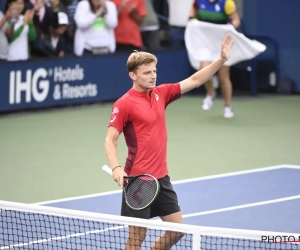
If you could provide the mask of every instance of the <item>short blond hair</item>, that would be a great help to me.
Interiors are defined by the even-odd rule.
[[[134,72],[139,66],[143,65],[147,65],[151,63],[157,63],[157,58],[152,54],[147,52],[139,51],[134,51],[129,57],[127,61],[127,66],[128,72]]]

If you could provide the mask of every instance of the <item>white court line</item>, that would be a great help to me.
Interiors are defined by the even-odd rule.
[[[300,195],[295,195],[297,196],[292,196],[276,199],[259,202],[254,203],[250,203],[242,205],[235,206],[224,208],[219,209],[211,210],[200,212],[183,215],[183,218],[187,218],[192,217],[204,215],[218,213],[222,212],[235,210],[247,208],[252,207],[265,205],[269,204],[283,202],[298,199],[300,199]]]
[[[92,234],[97,234],[105,232],[112,230],[116,230],[125,228],[125,226],[114,226],[116,227],[111,227],[103,229],[96,230],[79,233],[76,233],[63,236],[59,236],[50,238],[42,239],[34,241],[19,243],[14,244],[1,247],[0,248],[1,250],[4,249],[9,249],[19,247],[29,246],[29,245],[45,243],[46,242],[57,241],[78,237],[84,236]]]
[[[299,169],[300,171],[300,166],[298,165],[292,165],[284,164],[284,167],[287,168]]]
[[[279,165],[261,168],[248,170],[232,172],[223,174],[214,175],[201,177],[182,180],[172,182],[172,184],[176,185],[177,184],[181,184],[204,180],[221,178],[239,175],[249,174],[254,173],[267,171],[274,170],[282,168],[290,168],[288,167],[293,165],[287,165],[283,164],[285,165]],[[111,191],[99,193],[88,195],[78,196],[66,198],[47,201],[34,203],[31,204],[39,205],[43,205],[62,202],[75,200],[79,199],[83,199],[97,197],[108,195],[110,195],[117,194],[123,192],[120,190],[113,190],[115,191]],[[300,166],[298,166],[299,168],[300,170]]]

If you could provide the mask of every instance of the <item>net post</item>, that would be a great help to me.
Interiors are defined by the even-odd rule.
[[[201,250],[201,233],[197,231],[198,232],[194,232],[192,238],[193,238],[192,241],[193,242],[192,245],[192,250]]]

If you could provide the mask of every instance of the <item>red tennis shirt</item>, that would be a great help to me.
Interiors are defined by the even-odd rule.
[[[167,156],[167,134],[165,112],[167,105],[179,98],[181,95],[181,90],[179,82],[174,84],[163,84],[151,90],[149,98],[146,92],[141,92],[131,89],[113,104],[109,125],[116,127],[120,134],[123,132],[128,149],[128,154],[124,169],[127,175],[150,174],[157,178],[162,178],[168,174],[168,169],[166,160]]]

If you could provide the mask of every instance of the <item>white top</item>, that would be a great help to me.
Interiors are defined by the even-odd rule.
[[[0,59],[7,59],[8,49],[8,43],[7,38],[5,32],[7,28],[7,23],[5,23],[2,28],[1,30],[0,28]],[[0,19],[1,21],[4,17],[3,13],[0,10]]]
[[[116,47],[116,43],[114,30],[118,23],[118,16],[116,7],[114,3],[110,1],[105,2],[107,10],[107,14],[103,18],[99,18],[91,11],[89,3],[87,0],[85,0],[78,3],[74,16],[77,27],[75,34],[74,41],[74,52],[77,56],[81,56],[83,53],[85,48],[90,49],[93,47],[108,47],[111,53],[115,52]]]
[[[56,49],[59,39],[59,37],[55,37],[51,36],[51,44],[54,49]]]
[[[28,60],[29,57],[28,52],[28,37],[29,27],[27,24],[23,29],[21,33],[13,42],[9,43],[8,50],[8,55],[7,60],[9,61]],[[21,14],[18,20],[15,24],[14,26],[14,30],[16,30],[23,24],[24,16],[22,15]]]
[[[168,0],[169,8],[169,25],[174,26],[182,27],[186,27],[191,9],[193,5],[194,1],[195,0]]]

